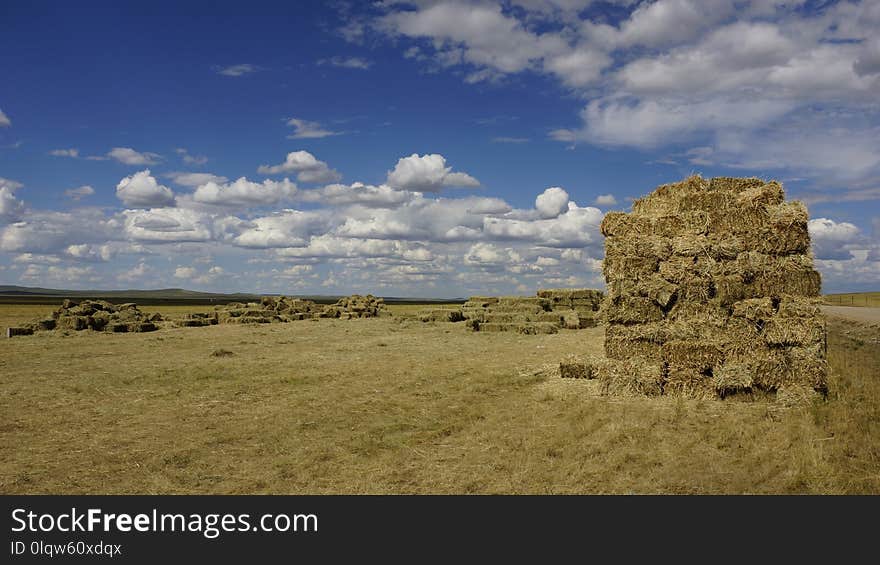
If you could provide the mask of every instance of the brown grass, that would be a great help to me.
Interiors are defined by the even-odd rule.
[[[786,410],[768,401],[705,401],[676,398],[608,398],[599,396],[596,381],[561,379],[554,369],[567,353],[600,354],[603,327],[545,335],[470,332],[461,324],[428,324],[391,318],[344,321],[328,319],[256,326],[236,325],[170,329],[148,334],[47,333],[2,341],[0,360],[0,493],[880,493],[880,331],[836,322],[829,324],[829,360],[835,369],[828,401]],[[51,307],[0,306],[0,326],[13,325],[51,311]],[[187,307],[155,307],[144,310],[182,314]],[[219,349],[234,351],[234,357],[211,357]]]

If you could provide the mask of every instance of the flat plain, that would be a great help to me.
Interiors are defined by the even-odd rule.
[[[880,493],[880,326],[829,317],[829,358],[833,371],[828,399],[786,408],[767,400],[696,401],[677,398],[623,398],[599,396],[593,381],[560,379],[554,369],[567,353],[601,353],[603,327],[545,335],[469,332],[462,323],[421,323],[410,316],[419,306],[392,306],[395,317],[352,320],[323,319],[277,324],[171,328],[149,333],[46,332],[1,341],[0,355],[0,493],[816,493]],[[0,305],[0,328],[48,314],[51,305]],[[173,314],[210,309],[203,306],[143,306],[145,311]]]

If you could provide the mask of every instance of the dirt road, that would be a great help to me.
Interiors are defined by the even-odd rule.
[[[823,306],[822,308],[826,315],[832,315],[867,323],[880,323],[880,308],[874,307],[829,306]]]

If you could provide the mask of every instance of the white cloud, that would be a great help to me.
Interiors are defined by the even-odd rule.
[[[21,183],[0,177],[0,222],[8,222],[16,220],[24,210],[24,203],[15,197],[14,192],[23,186]]]
[[[186,279],[190,279],[194,278],[197,274],[196,269],[192,267],[182,266],[178,266],[175,270],[173,275],[175,278]]]
[[[64,194],[69,198],[75,201],[79,201],[83,198],[93,195],[95,192],[94,188],[88,185],[82,185],[82,186],[75,188],[65,190]]]
[[[78,208],[67,212],[43,211],[29,211],[23,214],[17,222],[8,225],[0,231],[0,251],[29,253],[61,253],[73,242],[102,244],[120,238],[119,223],[115,218],[107,218],[100,209],[90,208]]]
[[[287,122],[288,125],[294,128],[294,133],[288,135],[288,139],[316,139],[330,136],[339,135],[344,132],[337,132],[325,129],[318,122],[305,120],[297,118],[290,118]]]
[[[50,155],[55,156],[75,158],[79,158],[79,150],[75,148],[71,148],[67,149],[59,149],[53,150],[49,152]]]
[[[10,127],[11,125],[11,121],[5,113],[0,108],[0,127]]]
[[[327,218],[324,213],[311,211],[303,211],[288,209],[268,216],[255,218],[242,228],[239,235],[233,239],[237,246],[252,248],[276,248],[302,246],[306,246],[311,236],[325,232],[328,228]]]
[[[115,147],[108,152],[106,156],[123,164],[136,166],[149,165],[156,165],[162,157],[158,154],[147,152],[139,152],[131,148],[125,147]]]
[[[335,56],[327,59],[319,59],[317,62],[318,65],[328,65],[336,67],[352,69],[367,70],[372,66],[373,62],[363,58],[357,57],[347,57]]]
[[[318,189],[299,191],[298,199],[305,202],[311,202],[334,206],[357,204],[376,207],[394,207],[412,200],[416,196],[411,192],[394,189],[384,184],[377,186],[356,182],[350,185],[338,184],[331,184]]]
[[[88,261],[101,261],[105,262],[111,260],[114,254],[113,246],[107,244],[101,245],[79,244],[75,244],[67,247],[64,254],[74,259]]]
[[[261,206],[275,204],[283,200],[290,199],[297,191],[297,186],[286,178],[281,181],[266,180],[261,183],[253,182],[242,177],[231,183],[221,184],[212,181],[198,187],[193,194],[193,198],[196,202],[224,206]]]
[[[176,172],[169,172],[163,176],[170,179],[176,184],[182,186],[190,187],[194,188],[209,183],[223,184],[229,180],[225,177],[208,173]]]
[[[261,68],[251,64],[238,64],[225,67],[215,67],[217,73],[224,76],[237,77],[256,72]]]
[[[808,226],[816,258],[822,260],[847,260],[851,258],[850,250],[853,244],[857,243],[861,238],[860,230],[854,224],[846,222],[839,222],[826,218],[815,218],[810,220]]]
[[[186,148],[178,148],[174,150],[181,158],[185,164],[197,166],[201,166],[207,163],[209,159],[205,156],[197,155],[191,155]]]
[[[452,168],[446,166],[446,160],[442,155],[434,154],[419,155],[415,153],[410,156],[399,159],[394,169],[388,172],[387,179],[387,184],[396,189],[423,192],[438,192],[445,187],[480,187],[479,181],[466,173],[452,172]]]
[[[536,197],[535,206],[541,218],[547,219],[556,217],[568,210],[569,196],[565,190],[559,187],[552,187],[547,189],[541,194]]]
[[[617,200],[613,194],[605,194],[603,195],[599,195],[595,200],[595,204],[598,206],[614,206],[617,204]]]
[[[284,163],[272,166],[262,164],[258,169],[259,173],[268,175],[284,173],[297,173],[297,180],[306,183],[328,183],[335,182],[341,179],[341,175],[337,171],[330,169],[326,163],[317,159],[310,153],[302,150],[288,153]]]
[[[128,239],[140,242],[156,243],[205,242],[213,239],[212,218],[208,215],[194,210],[178,208],[157,208],[146,210],[126,210],[122,213],[124,220],[124,233]]]
[[[152,176],[148,168],[133,175],[124,178],[117,184],[116,195],[126,206],[140,208],[170,206],[174,204],[174,194],[168,187],[158,184],[157,180]]]

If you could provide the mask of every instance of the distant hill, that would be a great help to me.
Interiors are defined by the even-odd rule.
[[[130,289],[122,290],[78,290],[56,289],[10,285],[0,285],[0,303],[21,303],[42,304],[59,302],[65,298],[78,299],[100,299],[116,302],[134,302],[145,305],[154,304],[221,304],[231,302],[246,302],[258,300],[261,295],[244,293],[213,293],[194,291],[178,288],[147,290]],[[457,303],[464,302],[464,298],[439,299],[395,297],[385,297],[386,302],[402,304],[411,303]],[[340,299],[341,295],[294,295],[320,303],[332,303]]]

